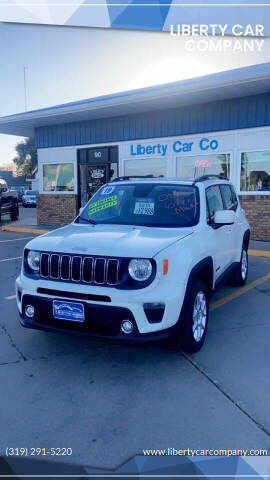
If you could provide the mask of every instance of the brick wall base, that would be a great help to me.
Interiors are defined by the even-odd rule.
[[[251,227],[251,239],[256,240],[266,241],[270,241],[270,195],[249,195],[251,196],[244,195],[240,197],[240,202],[242,207],[245,211],[246,215]]]
[[[77,195],[71,195],[45,194],[39,194],[37,201],[37,223],[47,225],[62,225],[67,224],[74,220],[77,214],[77,206],[78,200]]]

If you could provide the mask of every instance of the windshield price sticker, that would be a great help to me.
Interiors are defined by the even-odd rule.
[[[95,213],[111,207],[114,206],[116,206],[118,202],[117,199],[117,195],[112,195],[110,196],[105,198],[97,201],[89,205],[89,207],[88,214],[91,215]]]
[[[134,214],[145,215],[154,215],[154,208],[155,204],[153,200],[137,200],[135,204],[134,213]]]

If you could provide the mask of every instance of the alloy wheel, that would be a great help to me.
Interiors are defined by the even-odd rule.
[[[193,336],[195,341],[198,342],[201,340],[204,334],[205,329],[206,325],[207,313],[207,303],[205,294],[203,291],[199,291],[196,296],[195,299],[193,307],[193,313],[192,317],[193,319],[192,326]]]
[[[243,250],[242,254],[241,265],[241,270],[242,280],[245,280],[247,275],[248,262],[247,259],[247,254],[246,250]]]

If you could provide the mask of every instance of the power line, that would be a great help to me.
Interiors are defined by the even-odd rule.
[[[26,81],[26,68],[24,65],[24,95],[25,107],[25,111],[27,111],[27,96]]]

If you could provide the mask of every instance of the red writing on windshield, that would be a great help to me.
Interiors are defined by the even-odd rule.
[[[174,193],[161,194],[159,197],[159,202],[164,203],[164,206],[166,209],[173,210],[177,215],[181,213],[181,212],[185,212],[193,209],[200,203],[196,201],[194,196],[186,198],[180,198],[184,195],[183,194],[179,192],[172,192]]]

